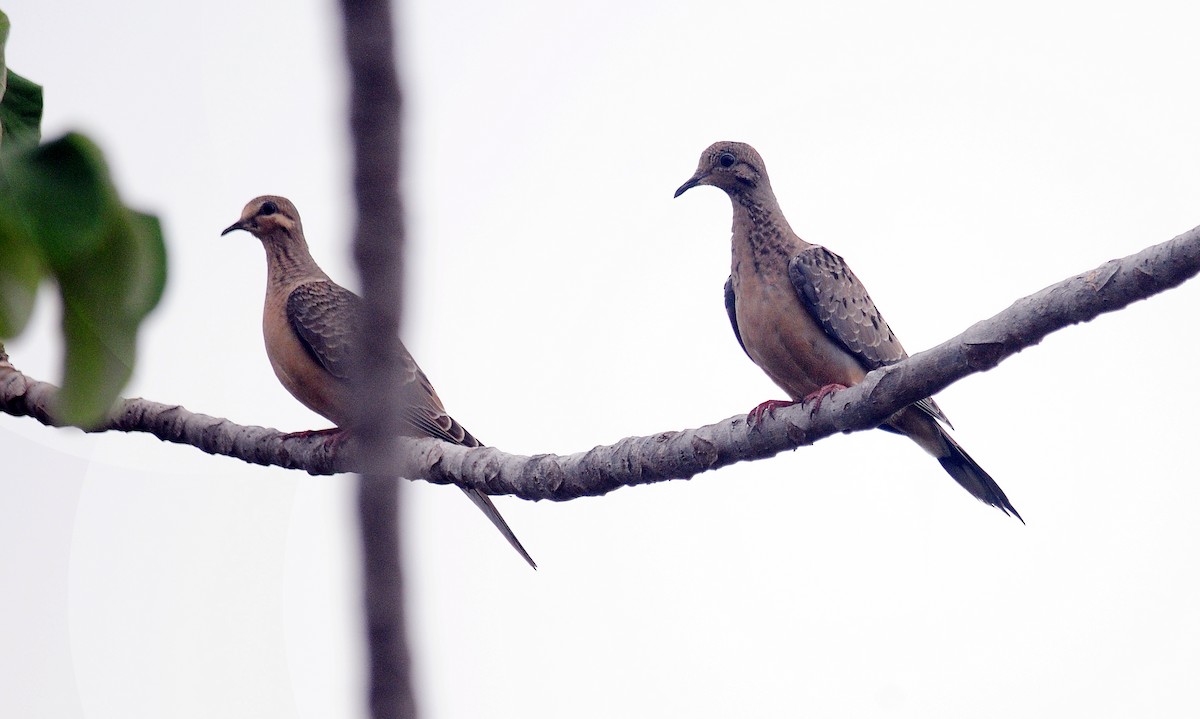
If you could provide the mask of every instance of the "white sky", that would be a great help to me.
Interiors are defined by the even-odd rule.
[[[406,339],[453,414],[484,441],[514,453],[570,453],[624,437],[712,423],[782,394],[740,352],[723,312],[720,289],[729,269],[729,201],[711,187],[670,198],[713,140],[747,140],[763,153],[783,208],[798,233],[847,257],[911,353],[930,347],[1046,285],[1200,224],[1196,3],[1005,3],[985,12],[961,3],[687,3],[516,3],[415,2],[404,8],[411,261]],[[834,438],[789,454],[680,481],[556,505],[501,498],[497,504],[543,569],[532,572],[456,489],[415,483],[407,493],[407,564],[421,706],[425,717],[804,716],[870,717],[1196,716],[1200,650],[1195,417],[1198,284],[1073,329],[938,395],[962,443],[1003,486],[1028,527],[974,501],[913,444],[878,431]],[[90,436],[0,415],[0,715],[18,717],[361,717],[363,674],[352,481],[256,467],[139,435]],[[146,326],[130,394],[286,431],[327,426],[279,387],[265,358],[259,326],[265,261],[249,235],[218,236],[255,194],[282,193],[299,205],[315,256],[337,280],[356,286],[346,247],[350,224],[340,27],[331,4],[306,2],[8,2],[10,66],[46,87],[46,138],[80,127],[101,142],[128,201],[164,219],[171,261],[168,294]],[[46,292],[33,330],[9,346],[15,364],[38,378],[58,380],[57,310]]]

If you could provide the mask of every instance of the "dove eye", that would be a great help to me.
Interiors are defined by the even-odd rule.
[[[718,162],[722,168],[727,168],[731,167],[736,163],[736,158],[732,152],[723,152],[718,157]]]
[[[272,215],[278,212],[278,206],[272,201],[267,201],[262,206],[258,214],[264,216]]]

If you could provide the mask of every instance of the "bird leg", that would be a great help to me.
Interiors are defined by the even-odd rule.
[[[324,443],[331,449],[335,449],[348,439],[350,432],[337,427],[318,430],[307,430],[288,433],[283,436],[284,440],[293,439],[305,439],[313,437],[325,437]]]
[[[799,403],[795,401],[775,400],[768,400],[760,404],[751,410],[747,416],[747,426],[752,429],[759,425],[765,415],[769,414],[772,416],[775,409],[794,405]]]
[[[801,401],[770,400],[763,402],[751,410],[747,416],[747,425],[751,428],[756,427],[768,413],[772,416],[775,409],[814,401],[810,415],[818,411],[824,398],[837,391],[846,389],[845,385],[835,383],[826,385],[807,395]]]
[[[844,385],[834,383],[826,385],[804,397],[803,402],[813,401],[814,403],[809,415],[811,416],[816,413],[819,409],[824,398],[829,395],[837,391],[848,388]]]

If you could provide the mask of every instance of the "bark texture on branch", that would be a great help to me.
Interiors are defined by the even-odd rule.
[[[1200,227],[1175,238],[1062,281],[1019,300],[992,318],[978,322],[956,337],[897,364],[871,373],[861,384],[829,396],[813,416],[803,405],[780,410],[749,431],[743,415],[699,428],[631,438],[571,455],[516,456],[489,447],[468,449],[429,439],[413,439],[407,462],[396,468],[401,476],[477,488],[489,494],[511,494],[527,499],[563,500],[604,494],[620,487],[689,477],[738,462],[769,457],[836,433],[872,428],[900,407],[937,392],[968,375],[995,367],[1001,360],[1038,343],[1050,333],[1124,307],[1175,286],[1200,273]],[[352,439],[332,455],[318,439],[288,439],[274,430],[240,425],[144,400],[123,400],[107,429],[149,431],[166,440],[192,444],[207,452],[225,454],[251,462],[304,469],[315,475],[354,470],[357,447]],[[46,409],[53,395],[53,386],[28,379],[0,360],[0,409],[11,414],[31,415],[48,424],[55,424]]]

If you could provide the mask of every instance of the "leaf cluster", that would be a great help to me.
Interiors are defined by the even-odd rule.
[[[0,11],[0,338],[14,337],[24,329],[33,310],[38,287],[44,278],[54,279],[62,299],[62,329],[65,341],[63,387],[56,410],[67,423],[87,425],[101,421],[133,371],[138,326],[160,300],[166,281],[166,248],[158,218],[130,209],[121,200],[99,146],[81,134],[72,132],[50,142],[41,143],[42,87],[8,69],[3,50],[9,33],[9,19]]]

